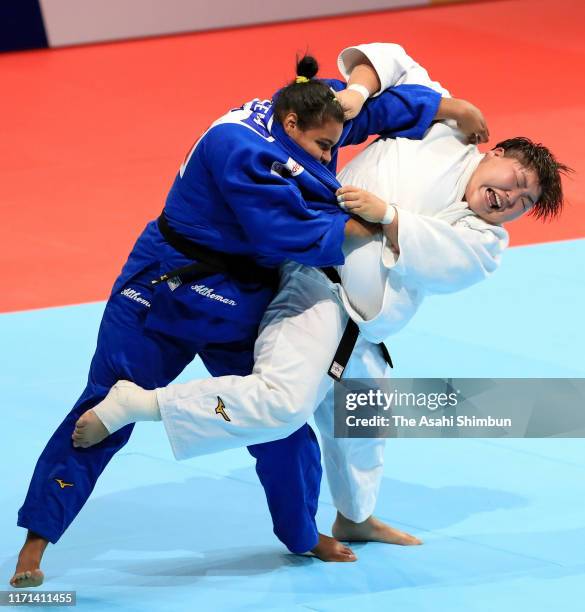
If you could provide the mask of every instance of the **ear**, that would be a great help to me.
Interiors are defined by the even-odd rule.
[[[505,149],[501,147],[497,147],[491,150],[489,150],[486,154],[486,156],[490,158],[497,157],[503,157],[505,153]]]
[[[297,114],[293,112],[290,112],[286,114],[282,123],[284,128],[287,133],[296,129],[298,122],[298,118]]]

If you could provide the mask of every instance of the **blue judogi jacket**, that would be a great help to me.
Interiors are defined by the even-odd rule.
[[[339,147],[363,142],[369,135],[382,133],[396,137],[421,138],[435,116],[440,99],[439,94],[423,86],[403,84],[367,101],[361,113],[354,119],[345,123],[340,140],[333,149],[331,161],[326,167],[302,149],[273,118],[271,100],[255,100],[229,112],[214,123],[194,146],[181,168],[167,197],[165,213],[172,228],[189,239],[219,251],[249,255],[265,266],[276,266],[288,259],[315,266],[343,264],[342,248],[344,228],[348,216],[337,204],[335,192],[340,186],[335,176]],[[333,80],[326,82],[336,90],[344,89],[345,83]]]
[[[325,167],[293,141],[273,117],[272,101],[256,99],[229,112],[213,123],[193,147],[183,163],[167,197],[164,212],[171,229],[190,241],[217,251],[250,257],[264,267],[276,267],[288,259],[312,266],[338,265],[343,263],[342,243],[348,215],[338,206],[335,193],[340,186],[335,176],[339,146],[362,143],[371,133],[420,139],[435,117],[441,95],[420,85],[404,85],[390,89],[368,101],[358,117],[345,123],[340,140],[333,149],[331,162]],[[263,314],[276,288],[262,283],[242,283],[224,273],[213,274],[195,283],[170,282],[151,287],[150,280],[192,262],[163,239],[153,221],[139,238],[112,293],[126,292],[127,297],[146,299],[149,310],[145,325],[151,330],[181,338],[198,338],[203,343],[253,340]],[[342,81],[327,81],[336,91],[346,87]]]

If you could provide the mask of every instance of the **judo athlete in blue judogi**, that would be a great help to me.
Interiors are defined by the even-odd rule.
[[[73,447],[71,437],[75,422],[83,413],[103,399],[116,381],[126,378],[149,390],[167,385],[198,355],[213,376],[251,373],[253,365],[253,348],[261,318],[278,286],[277,267],[287,259],[313,266],[329,266],[343,263],[342,245],[345,233],[364,230],[337,206],[335,192],[340,186],[335,177],[338,146],[360,143],[374,133],[420,138],[435,117],[441,96],[423,86],[405,85],[388,90],[367,102],[359,116],[343,124],[343,110],[331,89],[341,91],[346,83],[302,78],[278,92],[274,102],[256,100],[225,114],[207,130],[188,154],[172,186],[161,217],[147,225],[130,254],[106,304],[86,388],[71,411],[52,436],[37,463],[27,495],[18,517],[18,525],[29,530],[11,584],[21,587],[41,585],[40,559],[48,542],[56,543],[86,502],[101,472],[115,453],[126,444],[134,426],[130,424],[91,448]],[[287,439],[250,447],[273,517],[276,534],[293,553],[312,550],[323,559],[329,553],[318,548],[319,537],[314,522],[321,472],[319,449],[314,432],[307,424]],[[218,405],[217,418],[230,418]],[[307,495],[314,496],[314,503],[307,504]]]

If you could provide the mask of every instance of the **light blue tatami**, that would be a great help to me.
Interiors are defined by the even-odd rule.
[[[425,539],[424,547],[403,548],[379,544],[356,544],[357,564],[330,564],[288,554],[272,534],[269,516],[251,459],[243,449],[177,463],[173,458],[161,424],[139,424],[129,444],[111,461],[82,513],[57,545],[49,547],[45,557],[46,590],[76,589],[80,610],[276,610],[519,611],[582,610],[585,591],[585,441],[579,439],[530,440],[402,439],[387,442],[385,473],[377,513],[380,517]],[[585,240],[510,249],[494,279],[459,294],[429,299],[409,326],[389,342],[397,376],[585,377],[584,280]],[[83,388],[103,303],[0,315],[1,360],[0,569],[6,588],[25,532],[14,526],[37,456]],[[321,530],[328,533],[335,512],[324,482],[318,519]],[[194,363],[182,378],[207,376],[199,363]]]

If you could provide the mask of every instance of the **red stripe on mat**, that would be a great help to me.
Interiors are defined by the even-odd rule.
[[[584,167],[585,113],[585,39],[582,34],[585,6],[581,0],[517,0],[386,12],[121,43],[1,55],[3,129],[0,144],[2,222],[0,232],[4,279],[0,300],[0,312],[104,299],[133,242],[146,221],[156,216],[184,153],[207,124],[225,110],[255,96],[267,96],[292,76],[295,53],[308,47],[321,61],[324,74],[335,74],[335,57],[339,49],[351,43],[381,40],[399,42],[453,93],[478,103],[489,118],[493,141],[512,135],[528,135],[549,144],[562,160],[577,168]],[[512,227],[513,245],[585,236],[582,179],[580,175],[566,185],[571,206],[561,222],[544,226],[524,219]]]

